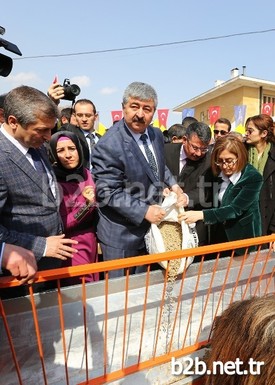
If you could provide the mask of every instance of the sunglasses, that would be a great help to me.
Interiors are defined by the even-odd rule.
[[[223,136],[227,134],[228,134],[228,132],[223,130],[215,130],[217,129],[213,130],[214,134],[216,135],[220,134],[219,133]]]

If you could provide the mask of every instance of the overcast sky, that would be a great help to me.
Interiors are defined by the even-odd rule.
[[[215,80],[229,80],[231,69],[246,65],[246,76],[275,81],[275,61],[274,48],[275,32],[244,34],[275,29],[275,0],[267,0],[266,2],[206,0],[188,1],[180,0],[159,1],[141,0],[135,2],[123,0],[82,0],[77,2],[68,0],[29,1],[11,0],[1,10],[0,24],[7,29],[3,38],[17,45],[23,54],[22,59],[1,47],[0,53],[14,58],[13,70],[7,78],[0,77],[0,94],[22,84],[31,85],[45,92],[56,74],[61,83],[66,77],[81,87],[81,97],[89,98],[95,103],[100,115],[100,121],[107,127],[111,125],[111,110],[120,110],[123,92],[127,85],[133,81],[143,81],[149,83],[156,89],[159,99],[158,109],[169,108],[168,126],[181,121],[181,114],[172,112],[172,108],[214,87]],[[69,56],[47,57],[47,55],[62,55],[89,52],[90,53]],[[235,35],[239,36],[214,39],[207,38]],[[149,45],[155,46],[149,48],[134,48]],[[170,43],[190,41],[194,42],[175,44]],[[68,101],[61,104],[67,107]],[[133,49],[117,50],[123,48]]]

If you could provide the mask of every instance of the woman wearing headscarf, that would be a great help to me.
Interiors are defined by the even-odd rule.
[[[246,133],[245,138],[248,150],[249,162],[251,164],[258,170],[263,177],[263,184],[260,195],[260,206],[262,225],[262,234],[265,235],[275,234],[275,146],[274,129],[275,125],[272,118],[268,115],[264,114],[260,114],[248,118],[245,124]],[[275,252],[275,243],[273,243],[273,249]]]
[[[64,262],[63,266],[73,266],[97,262],[97,244],[95,222],[96,224],[96,217],[95,186],[90,171],[83,166],[84,159],[80,142],[77,136],[73,133],[66,131],[61,131],[52,135],[50,142],[50,153],[53,166],[57,179],[62,190],[63,198],[60,207],[60,213],[64,226],[65,235],[79,242],[75,247],[78,251],[74,254],[72,258]],[[95,273],[84,276],[87,282],[99,280],[99,273]],[[80,277],[67,279],[66,283],[71,284],[80,283]]]

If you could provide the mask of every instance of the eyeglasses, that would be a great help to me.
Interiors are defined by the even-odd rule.
[[[221,168],[224,166],[228,167],[232,167],[237,163],[238,159],[228,159],[224,160],[215,162],[216,165]]]
[[[219,133],[223,136],[228,134],[228,132],[223,130],[218,130],[214,129],[213,131],[215,135],[218,135]]]
[[[208,147],[198,147],[194,145],[187,139],[188,142],[192,148],[195,152],[200,151],[202,153],[207,153],[209,151]]]
[[[90,113],[76,113],[76,116],[79,118],[84,118],[82,117],[90,118],[94,116],[94,114]]]

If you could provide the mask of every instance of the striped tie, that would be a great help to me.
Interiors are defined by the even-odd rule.
[[[140,138],[143,143],[144,148],[148,162],[151,168],[156,179],[158,180],[159,178],[157,165],[153,154],[148,145],[147,140],[148,137],[147,134],[142,134],[140,137]]]

